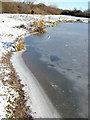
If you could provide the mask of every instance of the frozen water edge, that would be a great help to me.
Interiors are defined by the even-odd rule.
[[[22,80],[22,82],[25,86],[24,85],[24,90],[30,98],[30,99],[27,100],[27,104],[30,105],[32,112],[32,116],[35,118],[61,118],[61,117],[55,109],[48,97],[42,88],[39,83],[31,72],[26,66],[21,56],[22,54],[22,52],[17,52],[19,53],[15,53],[12,57],[11,60],[13,64],[14,68],[15,66],[16,71],[19,75]]]
[[[15,28],[15,26],[21,26],[19,25],[24,24],[26,25],[31,23],[29,22],[32,22],[36,20],[38,20],[42,18],[46,20],[44,21],[48,21],[50,16],[50,21],[65,20],[75,20],[80,19],[84,22],[88,22],[88,19],[86,18],[82,18],[69,16],[63,15],[44,15],[46,16],[42,15],[44,16],[40,15],[35,15],[19,14],[0,14],[0,29],[1,27],[0,32],[0,60],[2,56],[5,52],[6,53],[12,49],[10,48],[7,49],[6,46],[4,49],[2,42],[8,42],[8,43],[12,42],[19,36],[27,32],[25,31],[27,30]],[[1,109],[0,115],[0,119],[3,118],[5,118],[6,110],[5,112],[4,107],[8,105],[7,100],[3,99],[3,97],[0,97],[0,101],[3,101],[0,104],[0,111]],[[8,87],[4,87],[1,82],[0,80],[0,93],[6,94],[7,88]],[[39,116],[39,113],[41,117],[40,111],[37,116]],[[2,74],[2,72],[0,69],[0,74]],[[34,109],[35,109],[33,105],[33,108],[31,105],[32,109]],[[4,72],[8,72],[10,71],[6,71]],[[37,108],[40,109],[40,108],[41,107]],[[26,87],[25,90],[27,89]],[[30,93],[29,90],[28,92]],[[32,110],[34,111],[36,110],[34,110]],[[17,65],[17,62],[16,63]]]

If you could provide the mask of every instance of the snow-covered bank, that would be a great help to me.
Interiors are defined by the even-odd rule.
[[[37,14],[39,15],[24,14],[1,14],[2,17],[8,17],[14,19],[16,21],[22,21],[23,23],[23,20],[25,24],[29,22],[27,21],[34,22],[32,21],[43,19],[47,22],[49,20],[53,22],[54,20],[54,22],[59,20],[64,21],[62,20],[69,21],[70,20],[75,21],[79,19],[82,20],[82,21],[87,23],[88,22],[88,18],[80,17],[71,16],[67,15],[41,15]]]
[[[18,25],[25,23],[24,21],[16,20],[15,19],[10,17],[12,15],[4,15],[0,14],[0,119],[2,118],[6,118],[10,116],[12,113],[13,112],[9,113],[10,112],[9,110],[7,114],[7,108],[8,106],[12,106],[14,109],[14,105],[13,107],[9,102],[11,99],[12,103],[16,97],[17,99],[19,95],[18,94],[14,89],[10,88],[10,85],[9,84],[5,85],[5,83],[4,85],[5,81],[9,81],[12,79],[9,76],[9,74],[12,74],[11,68],[3,61],[6,59],[3,54],[7,54],[9,50],[10,51],[14,49],[13,48],[11,45],[13,45],[13,43],[18,36],[23,34],[27,32],[26,31],[22,29],[14,28],[17,24]],[[13,95],[14,97],[11,96]]]
[[[14,26],[19,26],[23,24],[28,26],[30,23],[31,22],[35,21],[36,20],[45,19],[46,23],[48,21],[55,21],[53,22],[60,20],[66,20],[66,21],[70,20],[74,20],[74,21],[79,19],[83,21],[84,22],[88,22],[88,19],[86,18],[82,18],[69,16],[63,15],[44,15],[46,16],[38,15],[16,14],[0,14],[0,60],[2,60],[2,58],[1,57],[9,51],[11,51],[13,49],[12,46],[8,47],[7,46],[10,42],[10,44],[14,44],[13,43],[17,37],[26,33],[27,31],[25,29],[21,28],[20,29]],[[15,91],[11,90],[10,94],[9,92],[8,94],[8,88],[11,86],[7,85],[8,86],[3,85],[2,80],[8,80],[6,79],[10,80],[9,79],[8,75],[7,77],[2,74],[4,73],[8,74],[7,73],[11,74],[12,70],[11,72],[7,65],[5,66],[4,64],[0,63],[0,119],[2,118],[6,118],[7,116],[6,117],[7,112],[6,112],[5,108],[8,104],[8,100],[11,95],[12,94],[17,97],[18,95]],[[35,101],[35,106],[36,104],[37,98],[33,98],[34,93],[32,96],[33,99],[30,101],[33,101],[33,105]],[[49,116],[48,115],[50,116],[51,116],[53,111],[55,110],[52,107],[52,112],[50,112],[50,115],[49,114],[49,113],[45,115]],[[40,110],[39,112],[37,111],[37,116],[41,116]],[[35,109],[36,107],[36,105],[34,109],[34,104],[33,107],[31,106],[33,110],[31,111],[35,111],[36,113]],[[30,92],[27,89],[29,87],[25,87],[25,90],[27,90],[27,92]],[[20,75],[22,72],[22,71],[18,71]],[[41,107],[43,110],[44,108],[42,108],[43,106],[41,106],[42,104],[40,105]],[[40,108],[40,107],[38,108],[38,107],[37,105],[37,109],[41,109]],[[1,75],[3,75],[3,78],[1,78]],[[36,85],[34,80],[33,86],[34,84]],[[39,95],[40,90],[40,88],[38,93]],[[39,86],[36,86],[36,90],[37,88]],[[33,80],[33,77],[30,78]],[[34,88],[30,87],[33,88],[29,90],[33,91],[31,90]],[[46,103],[44,99],[45,105]],[[44,117],[46,116],[41,115]],[[14,63],[17,64],[17,63],[18,62]],[[49,107],[48,109],[50,110]],[[42,111],[45,112],[44,110]],[[6,69],[5,67],[6,67],[7,67]],[[28,94],[30,93],[26,93]],[[17,96],[15,95],[17,94]],[[52,106],[51,104],[50,106]],[[45,109],[47,108],[48,106],[47,107]],[[54,115],[53,116],[54,118]]]
[[[22,82],[25,86],[24,85],[24,90],[27,94],[27,98],[28,96],[31,98],[28,98],[27,103],[29,105],[30,105],[32,112],[32,116],[35,118],[60,118],[60,116],[53,106],[49,99],[42,88],[41,87],[40,85],[34,76],[31,72],[27,67],[24,62],[21,56],[22,54],[22,52],[17,52],[19,53],[15,53],[12,57],[11,60],[13,64],[14,68],[15,66],[16,71],[22,80]]]

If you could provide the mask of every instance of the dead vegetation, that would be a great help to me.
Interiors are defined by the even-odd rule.
[[[24,43],[21,37],[19,40],[18,38],[18,43],[14,46],[15,48],[15,52],[20,51],[25,49]]]
[[[6,118],[11,119],[15,118],[16,119],[26,119],[33,120],[32,116],[30,114],[30,106],[26,106],[26,101],[27,101],[24,95],[24,91],[23,89],[24,85],[20,83],[22,82],[21,81],[18,76],[10,61],[10,58],[12,54],[12,52],[8,52],[7,54],[3,54],[3,55],[0,61],[0,70],[2,70],[1,74],[0,75],[0,81],[2,82],[3,86],[7,86],[8,96],[10,97],[7,97],[7,94],[0,94],[0,97],[5,96],[6,96],[6,97],[8,104],[4,109],[6,110],[7,114],[6,113]],[[20,51],[24,49],[25,49],[24,42],[23,44],[22,36],[19,36],[15,41],[16,43],[14,47],[15,51],[14,52]],[[9,70],[11,72],[5,72]]]
[[[27,29],[25,28],[27,27],[23,24],[19,25],[21,26],[15,26],[20,29],[21,28]]]
[[[46,32],[45,27],[46,29],[46,22],[43,20],[39,20],[41,21],[36,21],[34,22],[35,30],[34,28],[33,32],[37,32],[42,33]]]
[[[10,95],[7,100],[8,104],[5,108],[5,109],[7,112],[6,117],[8,118],[12,118],[10,119],[14,118],[18,119],[21,118],[25,119],[23,118],[27,118],[31,120],[32,120],[32,117],[26,113],[28,112],[26,111],[29,111],[29,107],[31,106],[26,106],[26,100],[25,98],[23,89],[24,85],[20,83],[22,82],[21,81],[17,75],[17,74],[10,61],[10,59],[11,53],[6,54],[8,55],[3,55],[3,56],[0,61],[0,65],[2,64],[2,68],[0,67],[0,69],[3,69],[2,75],[1,73],[0,75],[0,79],[2,82],[4,86],[10,85],[9,86],[7,89],[8,90],[8,94],[10,94]],[[18,95],[18,97],[15,97],[15,96],[12,92],[13,89]],[[10,73],[6,73],[5,70],[9,70],[11,71]],[[4,80],[5,77],[8,77],[8,79]],[[12,99],[12,98],[14,98],[13,102]]]
[[[33,5],[35,4],[28,4],[24,2],[3,2],[2,5],[2,12],[5,13],[14,13],[23,14],[21,13],[28,14],[45,14],[43,15],[50,14],[55,14],[60,15],[61,10],[52,6],[47,6],[43,4]]]

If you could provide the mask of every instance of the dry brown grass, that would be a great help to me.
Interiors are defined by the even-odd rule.
[[[43,19],[39,21],[35,21],[34,24],[35,28],[33,32],[37,32],[42,33],[46,32],[45,27],[46,29],[46,23]]]
[[[23,38],[18,38],[18,42],[15,46],[15,50],[16,48],[15,52],[20,51],[25,49],[24,43],[22,39]]]
[[[2,59],[0,60],[0,64],[1,64],[6,67],[1,68],[3,69],[3,71],[6,69],[10,69],[11,71],[11,73],[7,74],[4,72],[2,73],[4,74],[0,74],[0,79],[4,85],[9,84],[10,87],[6,90],[8,90],[8,95],[9,93],[12,97],[14,95],[12,94],[11,93],[11,89],[13,89],[17,92],[18,92],[19,97],[18,95],[18,97],[13,100],[15,101],[11,101],[11,100],[10,96],[7,101],[9,103],[5,108],[7,112],[6,117],[8,118],[12,118],[10,119],[14,118],[18,118],[17,119],[21,118],[25,119],[23,118],[30,118],[28,119],[32,120],[32,117],[31,116],[27,114],[28,109],[29,111],[29,106],[26,106],[26,100],[25,98],[23,89],[24,85],[20,83],[22,82],[21,81],[17,75],[17,74],[14,68],[13,67],[13,66],[10,61],[10,59],[11,53],[6,54],[8,55],[3,55]],[[9,79],[5,80],[2,79],[6,76],[8,76]],[[10,114],[11,114],[11,116],[7,115]],[[1,93],[0,95],[2,96]],[[13,106],[15,107],[12,107]]]

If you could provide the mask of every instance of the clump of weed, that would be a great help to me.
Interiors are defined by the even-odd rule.
[[[42,33],[46,32],[45,27],[46,29],[46,22],[43,20],[39,20],[41,21],[35,21],[34,24],[35,28],[33,32],[37,32]]]
[[[21,37],[18,41],[18,44],[15,45],[16,52],[19,51],[26,49],[25,48],[24,43]]]
[[[15,26],[20,29],[21,28],[27,29],[25,28],[27,27],[23,24],[19,25],[21,26]]]
[[[81,19],[77,19],[77,22],[82,23],[83,21]]]

